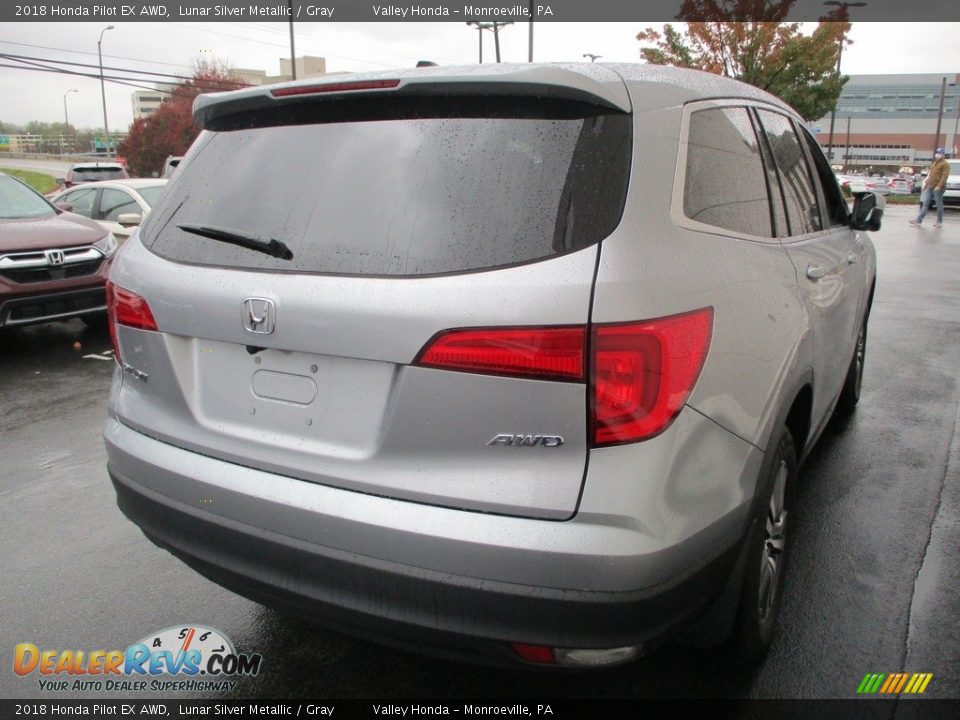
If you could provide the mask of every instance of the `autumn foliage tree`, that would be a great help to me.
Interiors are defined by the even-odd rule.
[[[192,118],[192,103],[199,94],[240,88],[247,84],[240,80],[222,63],[202,62],[197,65],[192,78],[174,87],[169,98],[149,116],[135,120],[131,126],[125,139],[119,146],[118,153],[126,159],[128,168],[133,176],[149,177],[161,170],[165,159],[169,155],[183,155],[201,131]]]
[[[846,79],[837,72],[838,54],[850,28],[846,7],[842,6],[823,17],[811,34],[804,35],[799,22],[784,22],[796,0],[684,0],[678,19],[687,23],[683,31],[667,23],[660,32],[650,27],[638,34],[637,39],[654,46],[641,48],[641,56],[649,63],[698,69],[740,80],[772,93],[791,105],[808,121],[822,117],[833,109]]]

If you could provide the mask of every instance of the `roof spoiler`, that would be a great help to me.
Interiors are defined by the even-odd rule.
[[[194,101],[193,112],[195,120],[203,129],[215,129],[233,116],[268,111],[309,103],[316,122],[325,121],[323,106],[329,103],[331,117],[336,115],[334,107],[345,99],[358,100],[392,97],[399,99],[424,98],[454,99],[459,98],[496,97],[580,103],[615,112],[631,112],[629,94],[619,77],[611,72],[611,79],[600,81],[588,75],[556,67],[548,67],[494,74],[465,73],[461,75],[423,74],[433,69],[420,69],[417,75],[407,75],[403,70],[394,76],[338,76],[319,81],[307,80],[287,84],[249,88],[228,92],[199,95]]]

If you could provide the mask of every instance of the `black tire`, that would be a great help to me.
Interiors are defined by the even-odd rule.
[[[867,336],[867,319],[865,316],[856,341],[854,354],[842,389],[837,403],[836,410],[838,414],[851,414],[855,409],[860,397],[864,370]]]
[[[774,636],[782,600],[788,552],[788,510],[792,505],[792,499],[797,470],[796,452],[792,435],[784,426],[774,434],[771,455],[764,460],[763,475],[757,491],[761,493],[747,542],[745,571],[735,626],[731,640],[732,648],[737,660],[746,664],[757,662],[766,655]]]

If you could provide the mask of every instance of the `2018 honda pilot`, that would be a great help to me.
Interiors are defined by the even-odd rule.
[[[667,638],[715,642],[730,634],[742,657],[759,658],[771,640],[782,593],[796,470],[835,410],[851,411],[859,397],[877,262],[865,229],[879,229],[883,198],[863,193],[850,213],[822,152],[795,112],[765,92],[721,77],[662,67],[596,64],[437,68],[252,88],[197,98],[193,113],[204,130],[178,169],[178,180],[112,264],[109,304],[118,361],[104,434],[119,507],[152,540],[208,577],[246,596],[363,637],[491,661],[586,666],[625,662]]]

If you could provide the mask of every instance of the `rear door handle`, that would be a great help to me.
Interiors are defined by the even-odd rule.
[[[807,266],[806,273],[807,277],[812,280],[818,280],[824,277],[827,272],[822,268],[811,264]]]

